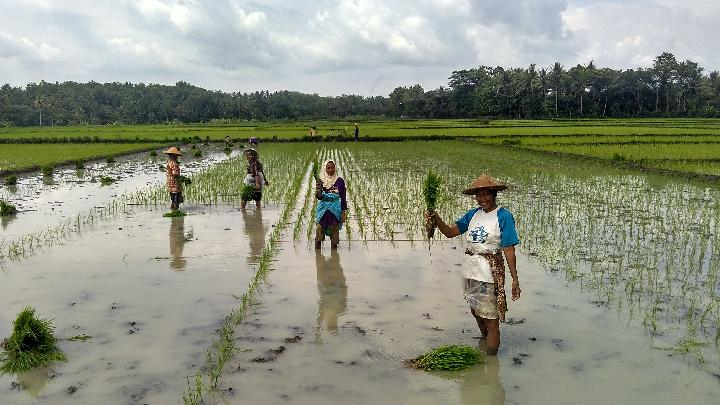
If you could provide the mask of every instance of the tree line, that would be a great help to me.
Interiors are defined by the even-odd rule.
[[[181,81],[171,86],[158,84],[49,82],[31,83],[23,87],[0,86],[0,126],[141,124],[210,122],[214,120],[302,120],[370,117],[389,118],[582,118],[675,117],[720,117],[720,80],[717,70],[705,75],[703,67],[690,60],[678,61],[673,54],[665,52],[655,58],[652,67],[622,70],[596,67],[593,62],[567,69],[558,62],[549,67],[506,68],[485,66],[452,72],[446,85],[426,92],[419,84],[395,88],[388,97],[347,95],[329,97],[290,91],[223,92],[207,90]]]

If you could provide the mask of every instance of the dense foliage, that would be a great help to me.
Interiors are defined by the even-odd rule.
[[[163,123],[178,122],[207,122],[215,120],[329,119],[346,117],[473,118],[489,117],[506,118],[597,117],[720,117],[720,78],[717,70],[705,75],[697,62],[676,60],[675,56],[667,52],[655,58],[653,67],[623,70],[596,67],[592,62],[567,69],[557,63],[550,67],[537,68],[534,64],[526,68],[480,67],[452,72],[447,87],[426,91],[419,85],[396,88],[388,97],[347,95],[328,97],[291,91],[232,93],[206,90],[181,81],[172,86],[152,84],[76,82],[52,83],[32,83],[24,87],[0,86],[0,126]]]

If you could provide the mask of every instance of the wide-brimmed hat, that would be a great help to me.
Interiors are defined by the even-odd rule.
[[[182,154],[178,148],[173,146],[162,153],[167,154],[173,154],[177,155],[182,156]]]
[[[258,155],[258,151],[252,148],[247,148],[242,151],[242,152],[244,155],[248,154],[257,157]]]
[[[499,182],[486,174],[482,174],[482,175],[472,182],[468,188],[463,191],[463,194],[471,195],[475,195],[481,190],[494,190],[499,191],[504,190],[508,188],[505,184]]]

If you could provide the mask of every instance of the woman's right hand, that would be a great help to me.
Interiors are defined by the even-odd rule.
[[[425,210],[424,213],[424,218],[427,224],[428,223],[436,223],[437,219],[439,218],[439,216],[437,212],[433,210],[434,211]]]

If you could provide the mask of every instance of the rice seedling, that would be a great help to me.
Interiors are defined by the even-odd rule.
[[[202,151],[198,149],[193,153],[193,157],[198,158],[202,157]]]
[[[174,210],[170,212],[168,212],[163,214],[163,217],[170,218],[179,217],[183,217],[187,215],[187,213],[183,211],[179,210]]]
[[[9,186],[13,186],[17,184],[17,176],[13,175],[8,175],[10,176],[5,177],[5,185]]]
[[[81,170],[85,168],[85,165],[83,160],[76,160],[75,163],[75,169],[77,170]]]
[[[106,163],[109,164],[113,164],[115,163],[115,159],[111,156],[109,156],[108,158],[107,156]]]
[[[57,345],[57,339],[54,335],[54,329],[51,320],[37,316],[33,307],[25,307],[20,312],[14,322],[12,335],[2,342],[1,346],[4,351],[0,356],[0,373],[16,373],[25,371],[57,361],[65,361],[66,357]]]
[[[17,210],[15,206],[5,201],[0,199],[0,217],[16,214]]]
[[[251,201],[256,190],[254,186],[248,185],[247,184],[242,188],[241,195],[241,199],[245,201]]]
[[[152,157],[156,157],[158,156],[157,151],[153,150],[149,152],[149,156]]]
[[[423,184],[423,195],[427,211],[431,213],[435,211],[440,191],[441,180],[439,176],[429,170]],[[428,239],[432,239],[435,231],[435,222],[429,219],[427,219],[425,223],[426,233]]]
[[[99,182],[104,186],[109,185],[115,182],[116,180],[111,177],[107,176],[102,176],[99,178]]]
[[[43,176],[48,177],[52,176],[53,175],[54,167],[51,165],[43,165],[41,169]]]
[[[464,345],[445,345],[432,350],[422,355],[407,361],[407,366],[429,371],[440,370],[454,371],[466,369],[485,361],[481,351],[476,348]]]

